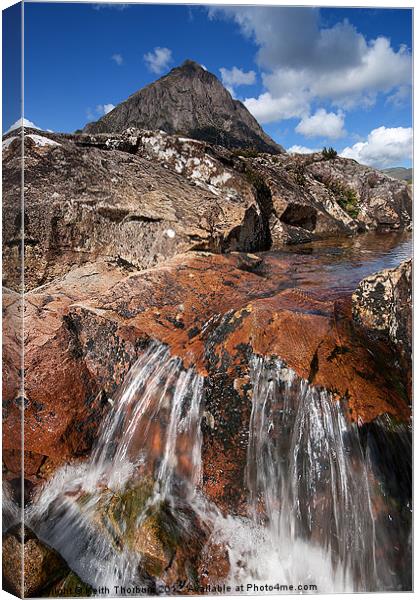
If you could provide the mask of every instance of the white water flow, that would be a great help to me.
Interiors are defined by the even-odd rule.
[[[328,392],[309,386],[308,382],[299,378],[279,360],[255,356],[252,362],[253,395],[246,478],[249,491],[249,507],[254,525],[262,527],[272,549],[272,556],[268,558],[266,548],[255,545],[254,555],[249,558],[253,571],[258,570],[265,557],[274,569],[274,563],[285,565],[284,580],[295,584],[295,569],[304,583],[312,583],[334,590],[369,589],[375,579],[374,521],[372,515],[367,472],[363,460],[361,448],[355,429],[349,425],[339,404],[333,400]]]
[[[327,392],[316,390],[277,360],[253,356],[251,367],[253,392],[245,482],[249,495],[248,516],[224,515],[204,498],[201,487],[201,421],[204,401],[203,379],[192,370],[183,370],[180,359],[172,358],[162,345],[153,345],[133,366],[98,434],[97,444],[88,463],[61,469],[45,487],[28,512],[27,520],[41,538],[57,548],[82,579],[92,585],[127,585],[140,581],[138,552],[129,541],[153,509],[167,502],[180,522],[184,513],[175,511],[181,506],[188,506],[211,531],[210,539],[227,549],[231,569],[225,584],[316,584],[318,592],[379,589],[375,557],[375,532],[370,499],[368,473],[355,426],[349,424],[343,409]]]
[[[164,502],[174,505],[187,502],[200,481],[201,414],[202,378],[192,370],[183,370],[180,359],[172,358],[165,346],[154,344],[132,367],[108,415],[100,427],[96,446],[88,463],[63,468],[48,482],[35,502],[27,511],[27,523],[46,541],[58,550],[82,579],[92,586],[108,586],[141,584],[138,553],[128,541],[144,520]]]
[[[173,358],[163,345],[154,345],[137,362],[131,369],[123,386],[123,390],[100,430],[97,446],[92,454],[90,476],[94,487],[100,480],[111,489],[122,489],[128,479],[132,477],[136,469],[156,479],[156,492],[161,499],[168,499],[175,474],[187,490],[197,484],[200,476],[200,407],[202,380],[193,370],[182,370],[180,359]],[[191,439],[195,440],[193,445],[188,444]]]

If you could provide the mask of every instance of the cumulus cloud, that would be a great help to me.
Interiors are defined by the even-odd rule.
[[[412,159],[413,129],[409,127],[386,128],[384,125],[371,131],[366,141],[357,142],[353,146],[345,148],[340,154],[342,157],[354,159],[363,164],[379,168],[398,165],[403,161]]]
[[[391,104],[397,108],[405,107],[410,95],[410,90],[409,86],[402,86],[396,90],[395,93],[387,97],[386,102],[387,104]]]
[[[396,53],[392,48],[388,39],[381,37],[368,44],[359,65],[348,66],[339,78],[333,82],[327,75],[323,74],[312,85],[313,92],[320,97],[329,97],[337,104],[344,106],[350,106],[364,101],[368,104],[374,104],[377,93],[390,91],[405,86],[410,83],[412,75],[411,71],[412,67],[411,56],[404,45]]]
[[[92,107],[87,108],[86,112],[86,116],[89,121],[92,121],[107,114],[115,108],[115,107],[116,106],[111,103],[106,103],[108,104],[98,104],[92,111]]]
[[[299,145],[294,145],[287,149],[288,154],[289,153],[296,154],[309,154],[317,152],[321,151],[320,150],[319,148],[309,148],[305,146]]]
[[[159,74],[167,69],[172,60],[172,52],[170,49],[162,47],[155,47],[154,50],[149,52],[144,55],[144,60],[147,66],[153,73]]]
[[[231,70],[223,67],[219,69],[220,71],[223,84],[229,89],[233,91],[235,87],[245,85],[253,85],[256,81],[256,75],[255,71],[251,70],[247,72],[235,66]]]
[[[276,121],[285,118],[281,100],[292,94],[297,100],[299,106],[310,105],[316,99],[327,100],[338,107],[349,109],[361,105],[369,106],[374,104],[379,93],[396,94],[401,87],[410,89],[412,74],[412,57],[405,45],[393,49],[389,40],[382,36],[368,41],[347,19],[328,28],[321,25],[319,8],[272,7],[237,7],[209,8],[211,17],[221,16],[235,20],[244,35],[254,41],[258,47],[256,59],[263,72],[264,92],[257,98],[248,99],[248,107],[260,114],[266,114],[270,122],[274,119],[273,110],[266,112],[267,92],[278,107]],[[296,116],[303,117],[307,110],[303,110]]]
[[[314,114],[310,116],[308,115],[304,116],[297,126],[295,131],[307,137],[323,137],[331,139],[337,139],[343,137],[346,133],[344,126],[345,115],[341,110],[338,113],[328,112],[323,108],[319,108]]]
[[[300,117],[309,110],[309,104],[304,96],[293,95],[292,93],[284,93],[279,97],[275,97],[269,92],[265,92],[257,98],[248,98],[244,100],[244,104],[248,109],[260,123],[268,123],[295,117]]]
[[[123,58],[122,54],[118,53],[116,53],[112,55],[111,59],[119,66],[121,66],[123,63]]]
[[[221,74],[222,81],[224,85],[228,90],[234,98],[236,96],[235,87],[245,85],[253,85],[256,81],[256,73],[252,70],[247,72],[240,69],[235,66],[231,69],[227,69],[223,67],[219,69]]]

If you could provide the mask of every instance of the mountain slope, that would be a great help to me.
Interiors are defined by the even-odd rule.
[[[255,119],[241,102],[232,98],[230,94],[216,77],[193,61],[187,60],[179,67],[174,68],[165,76],[153,83],[139,90],[98,121],[86,125],[84,133],[101,133],[120,132],[131,126],[153,130],[162,130],[170,134],[178,134],[231,148],[253,148],[261,152],[278,153],[284,152],[283,148],[272,140],[262,129]]]
[[[413,177],[413,168],[397,167],[392,167],[390,168],[382,169],[382,172],[391,177],[404,181],[411,181]]]

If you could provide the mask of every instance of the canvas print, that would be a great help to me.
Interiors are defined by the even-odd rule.
[[[411,446],[412,320],[412,8],[384,8],[62,3],[18,3],[3,10],[3,588],[18,597],[90,597],[381,592],[412,591],[412,450]]]

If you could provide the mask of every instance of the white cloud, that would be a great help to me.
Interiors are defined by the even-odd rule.
[[[331,139],[337,139],[343,137],[346,133],[344,126],[345,117],[343,111],[338,111],[338,113],[328,112],[323,108],[319,108],[312,116],[305,115],[295,128],[295,131],[307,137],[323,137]]]
[[[386,101],[387,104],[391,104],[397,108],[405,107],[410,95],[410,90],[409,86],[402,86],[397,89],[395,93],[389,96]]]
[[[263,72],[262,77],[265,89],[259,97],[246,100],[249,110],[255,110],[254,115],[266,115],[266,123],[286,118],[290,110],[283,111],[283,104],[291,94],[301,107],[305,104],[309,107],[314,100],[328,100],[337,107],[350,109],[360,105],[373,106],[379,93],[396,95],[401,88],[410,90],[412,75],[412,56],[406,47],[393,48],[389,39],[382,36],[368,41],[347,19],[328,28],[322,25],[318,8],[271,7],[237,7],[209,8],[210,17],[221,16],[232,19],[238,24],[243,34],[254,41],[258,47],[256,59]],[[302,117],[310,111],[306,109],[292,116]],[[270,99],[270,111],[265,111],[268,95]],[[275,114],[274,105],[278,108]]]
[[[19,119],[13,124],[11,126],[6,132],[7,133],[20,128],[21,126],[40,130],[42,129],[29,120],[25,118],[21,119]],[[45,131],[50,131],[51,133],[51,130],[47,130]]]
[[[340,154],[342,157],[354,159],[363,164],[379,168],[398,165],[403,161],[412,159],[413,129],[404,127],[388,128],[382,126],[371,131],[366,141],[356,143],[351,147],[346,147]]]
[[[234,88],[235,86],[246,85],[253,85],[256,81],[256,75],[255,71],[251,70],[247,72],[234,66],[231,70],[223,67],[219,69],[221,74],[223,84],[230,87]]]
[[[97,105],[96,110],[96,112],[101,115],[105,115],[107,114],[115,108],[115,107],[116,106],[111,103],[107,103],[109,104]]]
[[[235,87],[245,85],[253,85],[256,81],[256,74],[253,70],[246,72],[234,66],[232,69],[227,69],[223,67],[219,69],[221,74],[221,78],[224,85],[233,97],[236,97]]]
[[[309,110],[309,105],[303,95],[300,97],[291,93],[284,94],[280,97],[273,97],[270,92],[265,92],[257,98],[248,98],[243,101],[247,108],[260,123],[268,123],[295,117],[300,117]]]
[[[159,74],[167,69],[172,60],[172,52],[169,48],[155,47],[154,50],[149,52],[144,55],[144,60],[150,70],[154,73]]]
[[[379,92],[388,92],[410,84],[412,75],[411,71],[412,67],[411,57],[403,45],[396,53],[391,47],[389,40],[381,36],[366,46],[361,62],[352,66],[348,66],[340,76],[333,81],[327,74],[323,74],[312,83],[312,89],[314,94],[320,97],[329,97],[338,105],[349,107],[359,103],[374,104],[376,96]]]
[[[296,154],[309,154],[317,152],[321,151],[320,150],[319,148],[314,148],[314,149],[299,145],[294,145],[287,149],[288,154],[289,153]]]
[[[118,53],[116,53],[112,55],[111,59],[119,66],[121,66],[123,63],[123,58],[122,54]]]

